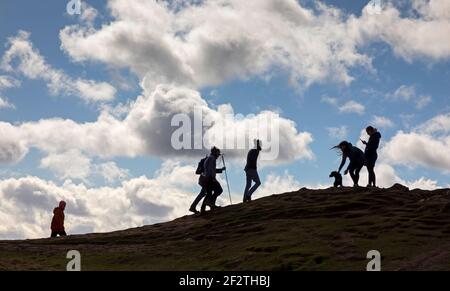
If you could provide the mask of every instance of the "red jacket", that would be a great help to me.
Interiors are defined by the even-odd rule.
[[[58,232],[65,231],[64,224],[65,214],[64,216],[64,211],[58,207],[56,208],[55,208],[53,212],[54,214],[51,224],[51,230],[55,232]]]

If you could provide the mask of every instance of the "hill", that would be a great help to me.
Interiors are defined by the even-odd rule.
[[[81,235],[56,240],[0,241],[0,270],[64,270],[68,261],[65,257],[68,250],[78,250],[82,254],[82,270],[170,270],[185,271],[208,270],[250,271],[267,270],[365,270],[367,262],[366,255],[369,250],[377,250],[382,253],[382,270],[450,270],[450,190],[425,191],[421,190],[410,190],[400,185],[387,189],[348,188],[317,190],[302,189],[296,192],[262,198],[245,205],[241,204],[223,208],[204,216],[186,216],[170,222],[110,233]]]

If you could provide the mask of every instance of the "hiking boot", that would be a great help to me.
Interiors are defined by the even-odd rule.
[[[191,212],[195,214],[198,214],[200,212],[196,210],[196,209],[192,207],[188,210]]]

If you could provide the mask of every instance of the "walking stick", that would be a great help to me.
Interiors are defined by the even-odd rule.
[[[227,174],[227,170],[225,168],[225,175],[227,184],[228,192],[229,192],[230,204],[233,205],[232,198],[231,199],[231,194],[229,182]],[[224,160],[224,155],[222,155],[223,166],[226,168],[225,159]]]

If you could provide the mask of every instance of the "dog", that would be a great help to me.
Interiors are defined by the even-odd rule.
[[[329,177],[331,178],[335,178],[334,186],[335,188],[342,187],[343,187],[342,179],[342,175],[338,172],[337,171],[333,171],[330,175]]]

